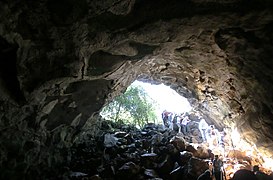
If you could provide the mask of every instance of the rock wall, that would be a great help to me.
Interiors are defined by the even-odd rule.
[[[79,139],[80,135],[89,127],[94,134],[96,125],[99,125],[98,113],[102,107],[114,97],[125,90],[136,79],[169,85],[179,93],[187,98],[195,108],[210,117],[218,127],[231,126],[237,127],[245,139],[253,143],[270,155],[273,151],[272,123],[273,103],[272,91],[273,73],[273,43],[273,14],[271,1],[237,1],[231,0],[219,1],[207,0],[169,1],[115,0],[99,1],[75,0],[64,1],[40,0],[38,1],[6,1],[0,2],[0,126],[0,165],[5,175],[18,171],[15,175],[40,173],[34,171],[46,172],[47,168],[61,164],[64,160],[63,149],[68,148]]]

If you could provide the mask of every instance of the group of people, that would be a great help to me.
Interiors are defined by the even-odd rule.
[[[187,113],[177,114],[164,110],[162,114],[163,125],[167,128],[170,128],[185,135],[190,135],[191,133],[192,124],[195,124],[194,128],[198,128],[202,137],[203,142],[207,142],[210,148],[220,147],[220,149],[225,149],[225,143],[228,147],[232,142],[229,142],[230,137],[225,133],[225,130],[220,131],[213,125],[209,125],[203,117],[198,118],[199,121],[195,120],[191,120],[189,115]],[[212,156],[210,163],[210,168],[198,177],[198,180],[225,180],[226,178],[225,171],[223,166],[224,164],[222,160],[220,159],[218,155]],[[271,177],[265,174],[260,171],[258,166],[254,166],[252,171],[248,171],[248,173],[252,174],[255,180],[267,180]],[[239,172],[234,174],[233,180],[246,179],[241,177],[241,173],[246,174],[243,172]],[[225,153],[219,152],[221,154],[225,156]],[[249,180],[252,178],[246,178]],[[197,123],[199,125],[196,127]]]
[[[208,125],[206,121],[202,118],[199,123],[199,129],[201,133],[203,141],[204,142],[208,142],[210,147],[215,146],[224,146],[224,138],[226,134],[224,130],[220,132],[214,125]]]
[[[182,132],[184,135],[188,134],[190,130],[188,124],[191,121],[186,113],[176,114],[173,113],[165,110],[162,113],[162,118],[164,127],[166,128],[170,128],[176,131]]]
[[[199,176],[197,180],[226,180],[225,169],[224,171],[223,165],[224,165],[222,160],[220,159],[218,155],[215,155],[214,159],[212,161],[212,168],[208,169],[202,174]],[[254,165],[252,171],[244,169],[243,169],[236,171],[232,179],[233,180],[273,180],[273,178],[272,174],[270,175],[268,175],[261,171],[260,170],[258,165]]]
[[[199,118],[199,122],[197,121],[192,121],[187,113],[177,114],[164,110],[162,113],[162,117],[163,123],[165,128],[170,128],[177,131],[181,132],[185,135],[189,135],[189,134],[191,130],[190,125],[194,123],[198,123],[198,128],[201,134],[203,142],[208,142],[210,146],[217,146],[221,144],[223,145],[223,140],[224,132],[220,132],[216,129],[214,125],[208,125],[208,124],[204,118],[200,117]]]
[[[223,180],[225,176],[224,170],[223,167],[223,162],[219,157],[218,155],[215,155],[213,160],[212,161],[212,168],[207,170],[202,174],[199,176],[197,180],[212,180],[212,178],[213,176],[215,180]]]
[[[172,120],[173,113],[168,111],[164,110],[161,115],[162,116],[163,124],[166,128],[169,128]]]

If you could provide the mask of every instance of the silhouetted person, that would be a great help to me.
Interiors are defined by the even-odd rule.
[[[212,163],[214,159],[214,154],[213,154],[211,149],[209,149],[207,150],[209,157],[209,158],[211,161]]]
[[[179,127],[177,123],[178,116],[176,113],[172,121],[173,125],[172,126],[173,131],[174,131],[178,133],[179,131]]]
[[[220,160],[218,155],[215,155],[213,162],[213,174],[216,180],[222,180],[222,170],[223,162]]]
[[[264,173],[259,170],[259,166],[255,165],[254,167],[253,165],[253,172],[256,176],[258,180],[270,180],[271,179],[270,176]]]
[[[197,180],[212,180],[210,170],[209,169],[207,170],[202,174],[199,176]]]
[[[251,171],[245,169],[241,169],[237,171],[236,171],[232,179],[233,180],[258,180],[254,173]]]
[[[273,180],[273,172],[271,172],[270,176],[269,174],[269,179],[272,180]]]
[[[165,110],[164,110],[162,114],[163,123],[166,129],[167,128],[169,127],[168,118],[169,120],[169,113],[171,112],[169,112]]]

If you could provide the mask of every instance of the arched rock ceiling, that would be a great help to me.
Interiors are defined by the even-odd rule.
[[[172,1],[114,0],[98,1],[78,0],[61,1],[49,0],[38,1],[5,1],[0,3],[0,45],[1,49],[0,60],[1,118],[9,121],[0,125],[4,127],[11,122],[27,122],[26,128],[41,128],[49,132],[63,125],[73,126],[79,129],[85,125],[88,118],[98,112],[102,106],[126,88],[136,79],[157,83],[162,82],[169,85],[179,93],[189,99],[196,108],[209,116],[219,126],[235,125],[247,140],[257,144],[257,146],[272,154],[273,150],[273,113],[273,84],[273,35],[273,14],[271,1],[242,1],[227,0],[223,1],[203,0]],[[14,112],[19,115],[13,116]]]

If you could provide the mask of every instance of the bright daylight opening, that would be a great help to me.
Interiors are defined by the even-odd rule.
[[[184,114],[192,109],[187,99],[181,96],[171,88],[163,84],[157,85],[153,85],[149,83],[145,83],[140,81],[135,81],[129,86],[124,94],[117,97],[108,105],[104,107],[100,114],[104,118],[108,120],[121,121],[125,123],[135,124],[138,127],[142,127],[145,123],[149,123],[151,122],[157,124],[163,124],[162,117],[162,113],[165,111],[172,114],[172,116]]]
[[[176,136],[181,138],[190,146],[194,147],[196,150],[192,151],[194,157],[206,157],[211,170],[213,169],[214,155],[218,155],[220,160],[223,162],[221,170],[225,179],[231,179],[236,171],[240,169],[245,169],[252,170],[253,166],[258,165],[263,172],[270,174],[273,169],[273,163],[272,159],[259,152],[255,145],[245,142],[241,137],[236,127],[227,127],[220,131],[212,124],[208,124],[207,120],[197,112],[193,110],[187,99],[181,96],[171,88],[163,84],[155,85],[138,81],[134,81],[127,89],[125,93],[116,98],[105,107],[104,107],[100,114],[107,120],[135,125],[135,127],[142,128],[151,123],[157,124],[164,130],[171,130],[177,133]]]
[[[165,110],[174,114],[182,114],[186,112],[189,112],[192,108],[189,103],[187,99],[181,96],[175,91],[168,86],[164,85],[165,84],[154,85],[149,83],[145,83],[140,81],[136,81],[130,86],[139,86],[143,88],[147,93],[149,97],[155,101],[155,109],[157,116],[157,120],[155,121],[159,124],[162,123],[162,112]]]

